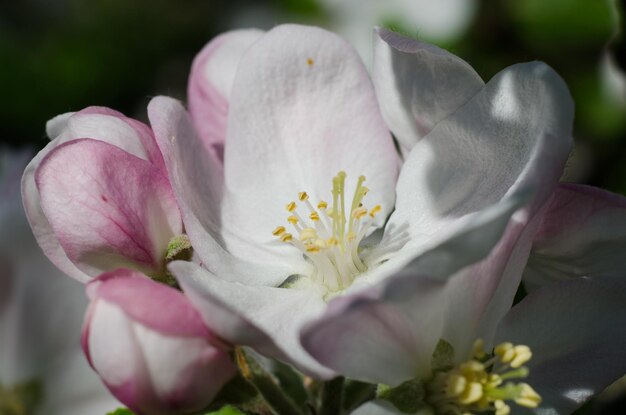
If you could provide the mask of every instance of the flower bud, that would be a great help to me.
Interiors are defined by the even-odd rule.
[[[225,383],[235,375],[235,368],[226,351],[227,346],[213,335],[181,292],[162,284],[157,283],[137,272],[121,269],[101,275],[87,285],[87,294],[91,300],[82,333],[82,345],[89,362],[113,395],[139,415],[170,415],[194,413],[203,409],[209,404]]]

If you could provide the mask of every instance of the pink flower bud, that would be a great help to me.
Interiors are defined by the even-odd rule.
[[[157,283],[137,272],[121,269],[102,275],[88,284],[87,293],[91,300],[83,329],[82,340],[83,349],[91,365],[111,392],[122,402],[135,412],[144,415],[186,414],[201,410],[209,404],[225,383],[233,377],[235,369],[226,351],[227,346],[213,335],[181,292],[162,284]]]

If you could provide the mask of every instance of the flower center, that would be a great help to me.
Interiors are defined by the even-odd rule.
[[[435,408],[438,414],[452,415],[471,414],[486,412],[491,412],[497,415],[508,415],[511,407],[504,401],[512,401],[519,405],[534,409],[541,402],[541,398],[530,385],[524,383],[504,382],[508,380],[524,378],[530,373],[527,368],[522,365],[531,359],[532,353],[529,347],[524,345],[514,345],[508,342],[500,344],[494,349],[493,356],[488,356],[483,349],[483,342],[479,339],[474,346],[473,358],[449,370],[436,373],[433,379],[427,385],[429,403]]]
[[[291,233],[283,226],[276,227],[272,233],[283,242],[290,244],[300,250],[303,254],[315,267],[315,271],[311,277],[313,281],[324,286],[331,292],[340,291],[350,286],[358,274],[365,272],[367,268],[359,256],[359,246],[373,222],[373,218],[383,209],[378,204],[368,211],[362,202],[369,189],[363,185],[366,176],[359,176],[353,198],[348,210],[345,199],[345,185],[346,173],[341,171],[333,178],[332,195],[332,206],[322,199],[314,207],[309,199],[309,195],[304,191],[299,193],[297,198],[306,208],[307,214],[299,214],[297,201],[292,201],[285,206],[290,215],[287,220],[295,232]]]

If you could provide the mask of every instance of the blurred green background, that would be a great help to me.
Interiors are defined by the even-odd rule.
[[[90,0],[24,0],[0,3],[0,95],[0,144],[15,147],[29,145],[41,149],[46,143],[45,122],[57,114],[93,105],[112,107],[138,119],[146,119],[145,108],[151,96],[164,93],[184,100],[188,72],[194,55],[217,33],[237,27],[268,28],[282,22],[312,23],[339,31],[357,45],[367,61],[372,24],[384,25],[446,48],[468,61],[486,80],[504,67],[521,61],[542,60],[555,68],[569,85],[576,104],[575,149],[568,164],[565,179],[595,185],[626,195],[626,44],[623,13],[626,9],[626,0],[246,0]],[[614,394],[585,407],[581,413],[625,413],[623,387],[617,387]]]
[[[575,131],[576,148],[568,165],[566,180],[591,183],[626,195],[626,81],[616,68],[625,67],[623,31],[618,35],[619,20],[617,10],[624,7],[625,0],[497,0],[431,1],[428,6],[424,0],[297,0],[189,0],[182,2],[171,0],[56,0],[26,0],[18,2],[4,2],[0,7],[0,91],[6,99],[0,100],[0,139],[11,146],[32,145],[40,149],[46,142],[44,131],[45,121],[57,114],[93,105],[108,106],[145,120],[145,107],[151,96],[164,93],[184,100],[187,74],[195,53],[216,34],[234,27],[251,26],[266,28],[288,21],[318,24],[337,30],[356,43],[369,44],[372,23],[382,24],[447,48],[469,61],[486,80],[509,64],[536,59],[546,61],[561,74],[571,89],[577,108]]]

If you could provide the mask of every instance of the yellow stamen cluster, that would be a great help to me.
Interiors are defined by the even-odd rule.
[[[429,401],[435,408],[438,414],[453,415],[469,415],[484,412],[491,412],[497,415],[508,415],[512,408],[504,401],[512,401],[519,405],[531,408],[537,407],[541,401],[541,397],[526,383],[515,383],[508,380],[524,378],[528,375],[528,369],[522,365],[531,360],[532,352],[528,346],[503,343],[496,346],[491,358],[484,352],[482,340],[478,340],[474,345],[473,358],[448,371],[437,373],[428,385]]]
[[[302,251],[305,256],[314,264],[316,271],[313,279],[333,292],[347,288],[358,274],[365,271],[366,267],[359,255],[359,245],[372,224],[374,217],[383,210],[379,204],[370,210],[363,206],[362,201],[369,189],[363,185],[366,176],[359,176],[350,207],[346,206],[345,195],[346,172],[341,171],[333,178],[332,197],[332,205],[321,199],[315,207],[310,201],[308,194],[303,191],[297,194],[297,201],[291,201],[285,206],[289,215],[287,221],[295,231],[292,235],[284,226],[277,226],[271,234],[283,242],[289,243]],[[308,212],[305,216],[298,213],[298,204],[304,205]]]

